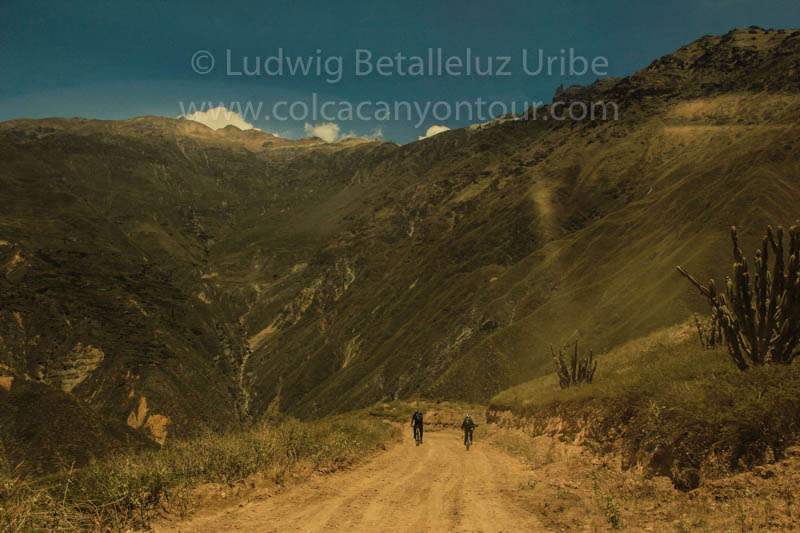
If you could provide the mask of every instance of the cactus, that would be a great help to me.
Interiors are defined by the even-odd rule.
[[[567,361],[563,349],[559,349],[559,353],[557,355],[551,346],[551,351],[558,376],[560,385],[562,389],[575,385],[579,385],[583,383],[591,383],[597,367],[597,362],[593,360],[593,354],[590,349],[588,356],[584,357],[579,357],[578,352],[578,341],[576,340],[573,348],[569,356],[569,361]]]
[[[789,364],[800,352],[798,345],[800,341],[800,228],[794,226],[789,229],[788,251],[784,246],[784,230],[779,226],[775,232],[769,225],[760,250],[756,250],[754,259],[755,271],[751,284],[748,264],[739,247],[738,234],[735,227],[731,228],[734,255],[733,278],[727,278],[726,294],[718,293],[713,280],[705,287],[679,266],[678,271],[690,281],[707,299],[711,307],[712,318],[721,329],[731,357],[741,371],[751,367],[775,363]],[[775,256],[772,272],[768,268],[770,249]]]
[[[717,346],[718,343],[722,342],[723,336],[720,323],[713,314],[708,320],[701,320],[695,312],[694,317],[696,326],[700,342],[703,347],[707,349],[711,349]]]

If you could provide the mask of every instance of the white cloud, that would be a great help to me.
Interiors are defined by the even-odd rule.
[[[375,140],[382,139],[383,135],[382,128],[378,127],[373,133],[363,136],[364,139],[371,140]]]
[[[257,129],[250,123],[246,121],[240,113],[229,110],[223,106],[219,106],[205,111],[198,111],[184,116],[184,118],[198,122],[216,130],[231,125],[235,126],[242,130],[253,129]]]
[[[426,139],[440,133],[451,130],[448,126],[440,125],[434,125],[429,127],[426,131],[425,135],[418,137],[418,140]]]
[[[352,131],[345,133],[340,135],[339,139],[358,138],[368,140],[378,140],[383,138],[382,128],[378,127],[371,133],[363,135],[359,135]]]
[[[316,136],[327,142],[331,142],[335,141],[339,134],[341,128],[335,123],[329,122],[327,123],[323,123],[313,126],[309,123],[305,123],[304,130],[310,136]]]

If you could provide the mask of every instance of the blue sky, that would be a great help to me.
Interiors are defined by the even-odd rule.
[[[178,116],[194,103],[195,107],[251,103],[253,112],[243,118],[258,128],[292,138],[302,137],[328,119],[311,116],[312,97],[319,103],[332,102],[326,113],[339,128],[339,134],[376,135],[398,142],[413,141],[434,124],[456,128],[478,120],[476,109],[471,121],[465,112],[457,119],[453,111],[456,102],[497,101],[509,106],[550,100],[558,84],[591,83],[598,75],[525,74],[522,67],[522,50],[528,50],[530,68],[538,65],[537,54],[560,57],[562,48],[587,59],[607,58],[608,68],[598,69],[610,76],[626,76],[648,65],[652,60],[702,36],[751,25],[788,28],[800,26],[800,3],[795,0],[630,2],[616,1],[510,1],[298,2],[261,0],[257,2],[97,1],[47,2],[5,0],[0,30],[0,120],[24,117],[73,116],[114,119],[143,115]],[[493,75],[440,75],[400,75],[396,60],[385,77],[374,73],[378,56],[396,56],[428,58],[428,51],[442,48],[443,58],[454,56],[465,62],[467,49],[481,60],[484,71],[489,57],[495,58]],[[245,56],[252,67],[281,50],[289,60],[326,59],[333,75],[289,75],[285,62],[283,75],[229,75],[226,56],[230,50],[232,72],[241,71]],[[423,112],[426,103],[447,102],[451,110],[441,106],[437,117],[419,112],[383,120],[375,120],[376,105],[364,104],[362,118],[348,119],[346,103],[414,101]],[[192,58],[199,50],[211,53],[216,61],[210,73],[198,74],[192,67]],[[356,75],[356,50],[372,53],[372,75]],[[279,117],[288,116],[288,105],[296,101],[295,120],[280,120],[271,114],[276,102],[286,102]],[[341,80],[330,84],[325,78],[337,78],[336,58],[341,57]],[[199,58],[201,68],[210,66],[207,58]],[[512,58],[501,72],[502,57]]]

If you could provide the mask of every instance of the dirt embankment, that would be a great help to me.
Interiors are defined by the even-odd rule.
[[[701,481],[700,470],[683,459],[668,440],[657,444],[643,441],[636,428],[637,414],[633,408],[614,402],[605,404],[595,401],[580,405],[563,404],[544,409],[539,413],[523,417],[508,410],[487,409],[486,421],[508,430],[519,430],[531,437],[546,436],[567,444],[584,447],[589,451],[600,456],[614,457],[623,469],[638,469],[648,476],[663,476],[669,478],[675,487],[682,490],[697,488]]]

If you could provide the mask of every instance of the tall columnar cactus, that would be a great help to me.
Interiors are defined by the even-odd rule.
[[[712,320],[716,320],[722,330],[730,355],[739,369],[744,370],[752,366],[779,363],[787,364],[800,354],[798,347],[800,340],[800,230],[796,225],[789,229],[788,251],[784,246],[784,232],[781,226],[775,232],[769,225],[760,250],[756,250],[754,262],[755,268],[754,278],[751,284],[747,261],[739,247],[736,227],[731,228],[734,260],[733,278],[727,278],[726,295],[717,292],[713,279],[705,287],[681,267],[676,267],[708,300],[711,307]],[[770,249],[775,254],[774,265],[771,273],[768,266]]]
[[[590,349],[588,356],[584,357],[579,357],[578,350],[578,341],[576,341],[567,361],[563,349],[559,349],[559,353],[557,355],[551,346],[551,351],[559,378],[560,385],[562,389],[575,385],[586,383],[591,383],[597,367],[597,361],[593,361],[593,354]]]

